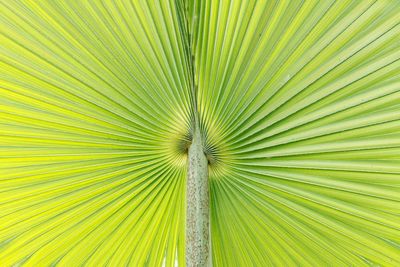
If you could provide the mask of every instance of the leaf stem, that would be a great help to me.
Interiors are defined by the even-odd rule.
[[[195,126],[192,143],[189,149],[188,156],[188,168],[186,198],[187,207],[186,218],[186,265],[190,267],[199,266],[211,266],[210,247],[209,206],[208,164],[207,158],[203,151],[203,148],[200,129],[198,125]]]

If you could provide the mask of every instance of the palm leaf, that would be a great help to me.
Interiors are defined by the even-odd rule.
[[[50,266],[106,265],[115,266],[180,266],[185,264],[185,192],[187,165],[186,151],[190,141],[194,104],[198,107],[210,173],[212,258],[214,266],[358,266],[371,265],[394,266],[400,264],[400,19],[400,3],[394,0],[361,1],[166,1],[24,1],[0,1],[1,39],[0,143],[0,261],[2,265]],[[192,91],[195,82],[198,92]]]

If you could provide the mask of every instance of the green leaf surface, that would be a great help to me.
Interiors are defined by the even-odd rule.
[[[213,266],[399,266],[400,262],[400,4],[397,0],[333,1],[274,1],[270,0],[194,1],[101,1],[1,0],[0,9],[0,266],[185,266],[185,192],[187,168],[187,148],[191,138],[194,105],[198,106],[205,151],[209,162],[212,256]]]

